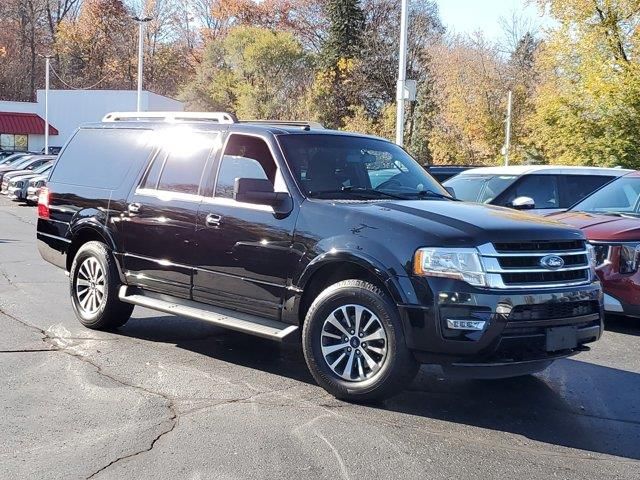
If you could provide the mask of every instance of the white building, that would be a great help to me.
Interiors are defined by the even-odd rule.
[[[114,111],[135,111],[137,103],[137,92],[126,90],[49,90],[49,146],[62,146],[79,126],[86,123],[99,122],[106,113]],[[44,147],[44,104],[45,90],[37,90],[37,102],[0,101],[0,148],[7,150],[20,149],[40,152]],[[183,111],[185,106],[182,102],[147,91],[142,91],[142,111]]]

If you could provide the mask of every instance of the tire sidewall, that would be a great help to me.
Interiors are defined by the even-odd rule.
[[[313,375],[320,384],[331,391],[335,390],[351,396],[364,395],[376,390],[386,383],[395,372],[395,367],[398,357],[399,342],[404,342],[401,325],[395,309],[386,298],[364,288],[339,284],[326,290],[318,297],[310,309],[305,324],[303,332],[303,349]],[[360,305],[369,309],[378,317],[385,331],[387,338],[387,353],[383,366],[372,378],[359,382],[351,382],[343,379],[333,372],[325,359],[321,349],[321,333],[325,319],[336,309],[346,305]]]
[[[112,273],[106,257],[107,252],[105,247],[98,242],[89,242],[79,249],[75,257],[70,272],[70,290],[72,306],[80,322],[87,327],[94,327],[100,323],[110,301],[110,297],[112,293]],[[98,261],[104,273],[105,279],[105,290],[103,300],[97,312],[91,315],[86,313],[80,306],[76,291],[76,285],[78,277],[78,271],[83,262],[91,256]]]

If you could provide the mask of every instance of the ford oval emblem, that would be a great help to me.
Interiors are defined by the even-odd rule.
[[[554,255],[550,255],[543,257],[540,261],[541,266],[551,270],[555,270],[559,269],[563,267],[565,263],[561,257]]]

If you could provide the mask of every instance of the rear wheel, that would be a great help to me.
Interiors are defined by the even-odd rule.
[[[115,261],[109,249],[102,242],[92,241],[83,245],[78,251],[74,259],[70,273],[70,291],[73,308],[80,322],[85,326],[92,329],[103,330],[115,329],[125,324],[131,316],[134,306],[120,301],[118,297],[118,289],[120,282]]]
[[[308,312],[303,329],[303,349],[309,369],[319,385],[338,398],[353,401],[372,401],[387,398],[399,392],[411,382],[418,370],[418,365],[406,345],[399,315],[395,306],[385,293],[372,284],[358,280],[348,280],[336,284],[323,291],[313,303]]]

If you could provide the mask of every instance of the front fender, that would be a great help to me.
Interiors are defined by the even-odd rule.
[[[309,281],[320,268],[333,264],[353,263],[365,269],[377,278],[387,287],[395,302],[399,304],[415,303],[416,296],[411,283],[407,277],[405,268],[389,249],[382,245],[372,241],[360,238],[355,245],[353,236],[326,239],[317,244],[314,252],[307,252],[300,263],[298,270],[293,276],[292,283],[297,289],[304,290]]]

